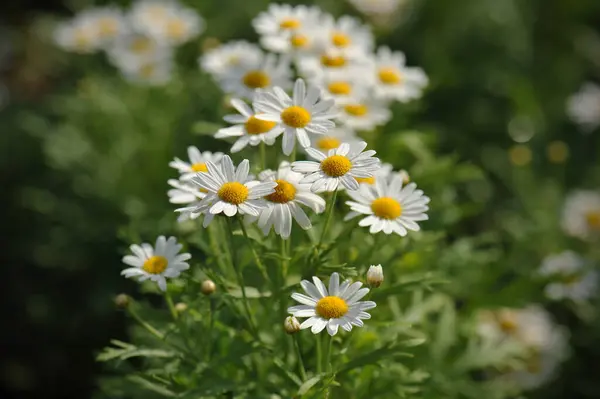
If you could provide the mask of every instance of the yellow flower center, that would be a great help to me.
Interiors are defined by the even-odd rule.
[[[340,32],[337,32],[332,35],[331,40],[333,44],[337,47],[344,47],[348,46],[351,42],[351,40],[349,36],[345,34]]]
[[[367,114],[368,112],[368,107],[364,105],[360,104],[349,104],[344,107],[345,112],[349,114],[354,116],[361,117]]]
[[[114,36],[117,32],[118,30],[118,26],[117,22],[113,19],[109,18],[103,18],[98,22],[99,32],[101,37],[110,37]]]
[[[267,74],[262,71],[258,70],[250,71],[243,76],[243,84],[252,89],[263,88],[269,86],[270,82],[270,78]]]
[[[294,34],[296,35],[291,36],[290,41],[291,45],[296,48],[302,48],[307,46],[309,42],[309,41],[308,37],[298,34]]]
[[[145,78],[151,78],[156,72],[156,66],[153,64],[146,64],[141,67],[139,71],[139,75]]]
[[[305,108],[298,106],[292,106],[285,109],[281,114],[281,118],[284,123],[289,126],[296,128],[303,128],[310,123],[311,119],[311,115]]]
[[[503,312],[498,315],[498,324],[500,328],[504,333],[508,334],[512,334],[516,332],[518,328],[518,324],[516,316],[511,312]]]
[[[184,36],[186,31],[186,27],[185,23],[181,20],[177,19],[173,19],[173,20],[168,21],[166,28],[167,34],[170,37],[175,39],[179,39],[183,37]]]
[[[374,185],[375,183],[375,178],[373,175],[372,177],[364,178],[362,178],[358,177],[354,179],[359,183],[363,184],[367,184]]]
[[[331,177],[339,177],[344,175],[349,172],[352,167],[352,164],[348,158],[344,156],[340,155],[334,155],[327,158],[322,161],[320,166],[322,171],[326,174]]]
[[[331,82],[328,86],[328,90],[331,94],[338,95],[348,95],[351,93],[352,89],[351,85],[349,83],[341,81],[334,81],[336,82]]]
[[[339,147],[341,143],[339,139],[333,137],[325,136],[327,137],[320,138],[317,142],[317,146],[322,150],[327,151],[333,149],[335,149]]]
[[[231,204],[238,205],[242,203],[247,199],[249,192],[248,188],[244,185],[238,182],[227,182],[222,185],[218,192],[219,198],[224,201]]]
[[[380,218],[385,219],[392,220],[397,218],[401,215],[402,211],[402,207],[398,201],[392,198],[388,197],[382,197],[375,200],[371,203],[371,209],[376,216]]]
[[[208,171],[207,167],[205,163],[195,163],[191,165],[191,169],[196,172],[206,172]]]
[[[294,18],[286,18],[281,21],[279,25],[281,29],[290,30],[296,29],[300,27],[302,23],[298,20]]]
[[[389,67],[379,68],[378,74],[379,80],[383,83],[389,85],[394,85],[402,83],[402,77],[399,71],[394,68]]]
[[[137,38],[131,43],[130,47],[131,51],[137,54],[142,54],[148,52],[152,49],[153,45],[152,41],[147,38]]]
[[[270,121],[265,121],[258,119],[251,115],[248,120],[245,122],[245,126],[247,133],[253,135],[266,133],[267,132],[274,128],[278,123]]]
[[[265,197],[268,201],[276,203],[286,203],[294,200],[296,192],[296,188],[290,183],[284,180],[277,179],[276,181],[277,185],[274,193],[270,194]]]
[[[74,43],[76,48],[82,50],[86,49],[89,46],[90,42],[90,37],[86,31],[82,30],[76,30],[74,33]]]
[[[342,67],[346,65],[346,61],[345,57],[341,56],[342,55],[336,56],[322,55],[321,58],[321,64],[326,67],[333,68],[337,68]]]
[[[143,266],[143,270],[151,274],[159,274],[165,271],[167,267],[168,261],[165,257],[161,256],[152,256],[144,262]]]
[[[600,210],[596,210],[598,211],[593,211],[589,212],[585,215],[588,226],[593,229],[597,229],[600,230]]]
[[[349,309],[348,305],[342,298],[335,296],[327,296],[322,298],[317,302],[316,307],[316,313],[320,316],[326,319],[339,318],[343,317],[347,313]]]

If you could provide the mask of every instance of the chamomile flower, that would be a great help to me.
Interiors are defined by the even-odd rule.
[[[331,111],[333,104],[333,100],[320,100],[320,88],[309,86],[308,91],[303,79],[297,79],[294,86],[293,98],[289,97],[279,86],[268,91],[262,92],[254,102],[254,109],[261,114],[255,115],[258,119],[280,123],[285,128],[282,145],[285,156],[291,154],[295,145],[296,137],[302,147],[307,147],[311,144],[308,134],[323,134],[336,125],[331,121],[335,116]]]
[[[206,72],[210,74],[217,80],[221,76],[229,74],[232,69],[240,68],[247,71],[246,65],[259,65],[264,58],[264,54],[260,48],[254,44],[244,41],[233,41],[212,49],[202,56],[199,60],[200,67]]]
[[[401,4],[405,3],[409,0],[348,0],[358,11],[366,15],[375,16],[388,15],[392,14],[399,8]]]
[[[259,175],[259,179],[264,182],[276,182],[275,192],[264,197],[268,206],[261,210],[257,222],[258,226],[262,229],[264,234],[267,235],[272,227],[276,234],[285,239],[290,237],[292,225],[292,219],[296,221],[300,227],[306,230],[312,227],[310,220],[300,205],[306,206],[316,213],[322,213],[325,209],[325,203],[324,199],[310,191],[310,185],[299,183],[304,176],[292,171],[288,162],[282,162],[276,172],[270,170],[264,171]]]
[[[368,59],[363,55],[351,54],[336,48],[326,48],[315,54],[310,54],[299,57],[296,61],[297,67],[301,75],[311,79],[317,79],[326,74],[333,78],[341,80],[350,75],[361,68],[365,69],[369,64]],[[363,74],[363,76],[368,76],[368,74]]]
[[[284,35],[303,28],[303,27],[316,25],[321,15],[321,10],[316,7],[308,7],[303,5],[293,6],[285,4],[271,4],[267,11],[260,13],[252,22],[252,24],[259,35]]]
[[[135,64],[125,65],[120,65],[120,70],[126,80],[135,83],[143,85],[157,86],[166,84],[171,80],[173,64],[170,58],[163,59],[159,58],[149,60]]]
[[[312,183],[311,188],[312,192],[331,191],[337,191],[339,184],[349,190],[359,190],[359,184],[355,178],[367,178],[373,176],[373,174],[380,166],[380,160],[372,156],[377,152],[373,150],[364,151],[367,145],[367,142],[360,142],[353,145],[344,142],[336,149],[328,151],[327,155],[322,152],[312,148],[305,149],[309,156],[317,160],[317,162],[311,161],[297,161],[292,164],[292,170],[307,175],[299,182],[304,183]]]
[[[262,198],[275,192],[276,182],[261,182],[249,180],[249,160],[243,160],[236,169],[229,155],[224,155],[220,167],[211,162],[206,163],[208,169],[207,173],[199,173],[190,181],[200,188],[206,190],[207,194],[194,209],[184,208],[179,211],[205,214],[203,225],[208,225],[217,214],[223,213],[230,218],[238,213],[259,216],[260,210],[266,206],[265,202]]]
[[[209,151],[201,152],[196,146],[189,146],[187,150],[188,158],[188,162],[182,160],[176,157],[173,161],[169,163],[170,167],[177,169],[180,174],[180,179],[183,181],[188,181],[200,172],[208,172],[207,162],[210,162],[219,167],[224,154],[220,152],[216,152],[214,153]]]
[[[374,44],[374,37],[369,27],[363,24],[356,18],[349,16],[343,16],[336,20],[330,15],[324,17],[324,26],[325,32],[323,39],[325,48],[335,48],[341,50],[346,54],[353,54],[359,56],[363,56],[372,51]]]
[[[296,56],[300,56],[316,52],[319,48],[319,42],[321,30],[315,26],[306,26],[283,34],[263,36],[260,40],[261,45],[267,50],[272,52]]]
[[[301,324],[300,329],[306,329],[310,327],[313,334],[317,334],[326,328],[328,333],[333,336],[337,333],[340,326],[346,331],[351,331],[353,326],[362,327],[365,319],[370,319],[371,315],[366,311],[376,307],[376,303],[372,301],[360,301],[369,292],[369,288],[362,288],[362,282],[352,282],[348,280],[340,285],[338,273],[333,273],[330,278],[328,289],[318,277],[313,277],[314,284],[306,280],[301,281],[300,285],[308,295],[297,293],[292,294],[292,298],[301,304],[288,308],[288,312],[295,317],[308,318]]]
[[[378,179],[374,186],[361,184],[359,191],[347,192],[353,201],[347,201],[346,204],[350,206],[351,211],[345,218],[345,221],[360,215],[368,215],[359,222],[359,226],[370,226],[370,233],[374,234],[382,231],[386,234],[395,233],[405,237],[408,230],[419,231],[420,227],[417,222],[429,219],[426,213],[428,209],[429,198],[423,195],[423,191],[416,189],[416,183],[411,183],[403,187],[401,176],[394,176],[389,183],[383,179]]]
[[[130,14],[130,20],[137,31],[145,33],[153,37],[157,40],[162,41],[171,45],[178,45],[183,43],[200,34],[204,27],[204,22],[194,10],[184,7],[175,1],[143,0],[136,2],[132,7]]]
[[[583,85],[579,91],[570,97],[567,103],[567,112],[571,119],[588,131],[591,131],[600,126],[600,86],[590,82],[588,82]]]
[[[354,131],[342,126],[326,131],[328,132],[325,134],[311,137],[311,147],[316,149],[324,153],[328,153],[329,150],[337,149],[341,144],[345,142],[353,145],[361,141]]]
[[[562,226],[566,233],[572,236],[587,240],[591,240],[600,236],[600,193],[593,191],[580,190],[572,193],[567,197],[563,210],[562,219]]]
[[[173,204],[183,204],[187,205],[187,208],[194,208],[198,206],[201,199],[203,199],[206,195],[206,190],[200,188],[187,182],[183,182],[175,179],[169,179],[168,183],[172,188],[168,190],[167,194],[169,198],[169,202]],[[177,220],[179,222],[183,222],[192,219],[192,220],[197,218],[202,214],[198,213],[193,213],[188,211],[186,212],[181,212]]]
[[[384,103],[379,101],[367,100],[359,100],[357,101],[351,101],[339,107],[340,111],[337,118],[338,122],[354,130],[362,131],[371,130],[378,126],[385,124],[391,119],[391,112]]]
[[[75,18],[75,20],[63,22],[58,25],[54,33],[54,40],[58,46],[67,51],[83,54],[97,52],[101,47],[101,42],[97,40],[97,36],[93,27],[83,20]]]
[[[376,181],[381,179],[385,181],[391,180],[393,171],[393,166],[388,163],[382,163],[379,169],[374,172],[372,177],[364,178],[356,178],[359,184],[363,185],[364,184],[374,186]],[[403,179],[403,183],[406,184],[409,183]]]
[[[157,283],[159,287],[162,291],[166,291],[167,287],[166,278],[175,278],[179,276],[182,271],[189,269],[189,265],[186,261],[192,257],[189,253],[179,253],[182,248],[182,244],[178,244],[175,237],[171,237],[167,240],[164,236],[158,236],[154,247],[146,243],[139,245],[131,245],[130,249],[133,255],[128,255],[123,258],[123,262],[131,267],[123,270],[120,274],[128,278],[137,277],[139,282],[150,280]]]
[[[357,67],[348,70],[346,73],[338,74],[325,71],[312,78],[311,83],[323,88],[322,95],[324,99],[334,99],[336,104],[340,106],[354,102],[358,98],[366,98],[369,93],[369,86],[363,81],[364,73],[364,68]]]
[[[225,93],[252,99],[255,94],[257,89],[267,89],[276,86],[286,89],[291,87],[291,70],[289,60],[285,57],[278,57],[273,54],[264,54],[255,63],[245,62],[219,76],[218,80],[222,88]]]
[[[268,145],[273,145],[277,137],[283,132],[284,128],[279,124],[275,122],[260,120],[255,117],[256,112],[242,100],[236,99],[232,99],[231,104],[240,114],[228,115],[224,117],[225,121],[236,124],[234,126],[220,129],[215,135],[215,138],[239,137],[230,150],[233,153],[239,152],[248,145],[255,146],[262,142]]]
[[[597,273],[593,271],[589,270],[587,263],[584,259],[572,251],[565,251],[559,254],[550,256],[544,259],[538,273],[540,276],[550,279],[544,290],[547,297],[553,300],[570,299],[576,302],[587,300],[594,295],[597,290]]]
[[[405,66],[405,55],[400,52],[393,52],[387,47],[380,47],[377,52],[371,70],[374,94],[378,98],[385,100],[397,100],[401,102],[406,102],[421,97],[423,89],[428,85],[428,79],[421,68]]]
[[[95,8],[86,10],[76,15],[71,21],[61,24],[55,32],[55,39],[58,44],[66,50],[81,53],[90,53],[105,47],[127,31],[127,27],[124,16],[119,9],[111,7]]]
[[[143,34],[135,33],[130,33],[123,36],[111,46],[107,50],[108,57],[111,62],[120,69],[125,70],[130,70],[142,65],[155,61],[159,62],[163,61],[168,62],[172,56],[172,48],[167,46],[151,37]]]

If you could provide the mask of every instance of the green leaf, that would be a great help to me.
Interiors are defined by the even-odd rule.
[[[323,375],[318,375],[316,376],[311,378],[304,382],[300,387],[298,391],[298,395],[301,396],[305,394],[322,379]]]
[[[124,349],[108,347],[103,350],[96,358],[97,361],[107,361],[118,358],[118,359],[125,360],[134,357],[154,357],[167,358],[176,356],[175,352],[157,349],[141,349],[134,346],[119,341],[116,342],[110,341],[117,346],[121,346]]]
[[[409,276],[404,278],[396,285],[386,288],[375,290],[373,294],[373,300],[381,300],[386,298],[389,296],[401,294],[415,289],[421,287],[429,289],[434,285],[437,285],[447,283],[448,281],[430,272],[427,273]]]
[[[135,375],[126,376],[128,380],[137,384],[146,389],[167,397],[174,397],[178,395],[163,386],[147,380],[140,376]]]
[[[273,296],[270,291],[260,292],[256,287],[251,287],[245,286],[245,293],[247,298],[252,299],[269,297]],[[236,287],[229,290],[228,293],[231,296],[235,298],[243,298],[242,291],[240,287]]]

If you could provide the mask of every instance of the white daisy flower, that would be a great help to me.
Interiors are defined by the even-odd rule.
[[[361,141],[354,131],[351,130],[346,127],[340,126],[327,131],[326,134],[311,137],[311,147],[316,149],[324,153],[329,153],[327,151],[337,149],[343,142],[353,145]]]
[[[123,263],[133,266],[122,271],[121,274],[127,278],[137,277],[140,282],[150,279],[151,281],[156,282],[162,291],[166,291],[167,287],[166,278],[175,278],[179,276],[182,271],[189,269],[189,265],[186,261],[192,257],[189,253],[178,254],[182,248],[182,244],[178,244],[175,237],[171,237],[167,240],[164,236],[158,236],[154,247],[146,243],[139,245],[131,245],[130,250],[135,255],[128,255],[123,258]]]
[[[545,293],[547,297],[553,300],[570,299],[576,302],[584,301],[592,297],[597,292],[597,273],[589,270],[587,262],[573,251],[565,251],[559,254],[546,257],[538,271],[539,275],[550,280],[549,284],[545,288]]]
[[[334,73],[330,71],[323,71],[319,74],[311,78],[310,82],[315,85],[323,88],[321,96],[325,99],[334,99],[336,104],[342,106],[353,102],[358,98],[367,98],[369,94],[369,85],[364,81],[365,69],[358,67],[348,69],[344,74]]]
[[[565,202],[562,215],[562,226],[567,234],[585,240],[591,240],[600,237],[600,193],[593,191],[580,190],[570,193]]]
[[[359,56],[363,56],[371,52],[374,46],[374,37],[368,25],[362,24],[360,20],[350,16],[342,16],[337,21],[331,15],[325,16],[323,25],[326,32],[322,37],[324,41],[323,45],[327,48],[332,47],[343,51],[347,54],[353,54]]]
[[[284,128],[279,124],[275,122],[261,120],[255,117],[256,113],[251,107],[241,100],[237,99],[232,99],[230,104],[241,114],[225,115],[224,120],[230,123],[235,123],[236,125],[226,128],[221,129],[215,134],[215,138],[221,139],[231,137],[239,137],[230,150],[233,153],[239,152],[249,144],[255,146],[263,142],[267,145],[273,145],[277,137],[283,132]]]
[[[313,79],[320,79],[325,73],[332,79],[342,80],[363,70],[363,78],[369,75],[367,68],[372,61],[367,56],[348,53],[337,48],[326,48],[315,54],[304,54],[298,57],[296,61],[297,67],[301,75]]]
[[[376,181],[380,179],[385,180],[383,181],[389,182],[393,177],[393,166],[388,163],[382,163],[380,168],[373,173],[373,176],[366,178],[356,178],[359,184],[363,185],[364,184],[374,186]],[[409,182],[402,179],[403,183],[406,184]]]
[[[340,184],[348,190],[359,190],[359,184],[355,178],[365,178],[373,176],[373,174],[380,166],[380,160],[372,156],[377,152],[373,150],[364,151],[367,145],[367,142],[360,142],[354,145],[343,143],[336,149],[328,151],[327,155],[313,148],[307,148],[305,149],[309,156],[317,160],[317,162],[311,161],[297,161],[292,164],[292,170],[306,175],[301,181],[301,183],[312,183],[311,188],[312,192],[331,191],[336,191]]]
[[[173,64],[171,59],[168,58],[164,59],[160,59],[144,61],[137,64],[121,65],[120,71],[125,79],[133,83],[145,85],[158,86],[166,84],[171,80]]]
[[[306,329],[310,327],[313,334],[317,334],[326,328],[328,333],[333,336],[337,333],[340,326],[346,331],[351,331],[354,326],[360,327],[364,325],[363,320],[372,318],[366,311],[376,307],[376,303],[372,301],[359,301],[369,292],[369,288],[361,288],[363,283],[347,280],[340,285],[338,273],[333,273],[330,278],[329,290],[317,276],[313,277],[314,284],[306,280],[301,281],[300,285],[308,295],[293,293],[291,297],[302,305],[289,307],[287,311],[295,317],[308,318],[301,325],[301,329]]]
[[[107,54],[111,62],[120,69],[125,70],[131,70],[147,63],[165,61],[172,59],[172,48],[161,43],[149,36],[137,33],[130,33],[123,36],[111,46],[107,50]]]
[[[389,183],[383,179],[378,179],[373,186],[361,183],[359,191],[347,192],[353,201],[347,201],[346,204],[350,206],[351,211],[345,218],[345,221],[360,215],[369,215],[359,222],[359,226],[370,226],[370,233],[374,234],[382,231],[386,234],[395,233],[405,237],[407,230],[419,231],[420,227],[416,222],[429,219],[426,213],[428,209],[429,198],[423,195],[423,191],[416,189],[416,183],[411,183],[404,187],[400,176],[394,176]]]
[[[303,5],[293,6],[285,4],[271,4],[267,11],[260,13],[251,23],[259,35],[264,35],[269,36],[287,34],[307,26],[316,26],[321,15],[321,10],[317,7],[308,7]]]
[[[167,194],[169,198],[169,202],[173,204],[185,204],[189,208],[193,209],[199,206],[200,200],[206,196],[206,190],[198,188],[198,187],[189,183],[174,179],[169,179],[168,183],[172,188],[168,190]],[[202,214],[198,213],[193,213],[189,211],[181,212],[177,220],[179,222],[183,222],[189,220],[193,220],[197,218]]]
[[[180,174],[180,179],[184,181],[188,181],[200,172],[208,172],[207,162],[211,162],[215,165],[219,167],[224,154],[220,152],[212,152],[208,151],[202,152],[195,146],[189,146],[187,150],[188,158],[188,163],[176,157],[173,161],[169,163],[170,167],[177,169]]]
[[[316,213],[322,213],[325,209],[326,204],[324,199],[310,191],[310,185],[299,183],[304,176],[292,171],[289,162],[282,162],[276,172],[269,170],[264,171],[259,175],[259,179],[264,182],[276,182],[275,192],[264,197],[268,206],[261,210],[257,222],[258,226],[262,229],[264,234],[267,235],[273,226],[275,233],[285,239],[290,237],[292,225],[292,220],[294,220],[305,230],[310,229],[312,225],[308,217],[300,205],[306,206]]]
[[[216,79],[222,76],[230,73],[231,69],[239,68],[245,70],[249,69],[246,65],[258,65],[264,58],[264,54],[262,50],[254,44],[244,41],[233,41],[212,49],[198,59],[201,69],[210,74]]]
[[[304,27],[282,34],[263,36],[260,39],[260,43],[266,50],[278,53],[298,56],[315,53],[320,47],[320,40],[322,29],[317,26],[304,26]]]
[[[147,0],[141,0],[133,4],[130,13],[130,19],[132,24],[138,32],[143,32],[155,38],[156,40],[163,41],[171,45],[178,45],[188,41],[192,38],[200,34],[204,27],[204,22],[194,10],[181,6],[177,1]]]
[[[57,27],[54,33],[54,40],[58,46],[67,51],[83,54],[96,52],[101,48],[102,44],[97,38],[96,32],[91,25],[87,23],[87,21],[75,18],[71,21],[62,22]]]
[[[340,106],[340,113],[338,114],[337,121],[342,124],[354,130],[362,131],[371,130],[388,122],[391,118],[391,112],[384,103],[380,101],[368,100],[366,101],[352,101]]]
[[[273,54],[264,54],[254,63],[250,63],[248,60],[234,68],[230,68],[228,71],[221,74],[217,78],[222,88],[225,93],[252,99],[255,94],[257,89],[266,89],[278,86],[287,89],[291,86],[291,79],[292,73],[289,61],[286,57],[278,57]]]
[[[224,155],[220,167],[211,162],[206,163],[208,169],[207,173],[198,173],[190,182],[207,191],[206,197],[194,208],[181,208],[178,212],[205,213],[203,224],[206,228],[216,214],[223,213],[230,218],[238,213],[259,216],[260,210],[267,205],[262,198],[275,192],[276,182],[260,182],[248,179],[249,173],[249,160],[243,160],[236,169],[229,155]]]
[[[307,90],[305,83],[301,78],[295,82],[292,100],[280,87],[275,87],[269,91],[261,92],[254,101],[254,109],[261,114],[255,116],[259,119],[280,123],[285,128],[282,145],[284,154],[289,155],[293,150],[297,138],[301,146],[307,148],[310,144],[309,134],[323,134],[336,125],[331,120],[336,116],[330,112],[333,106],[333,100],[320,100],[320,89],[310,85]]]
[[[387,47],[380,47],[377,52],[372,68],[373,91],[376,97],[385,100],[389,100],[393,99],[402,102],[406,102],[421,97],[423,89],[428,85],[428,79],[421,68],[413,67],[407,67],[405,64],[405,57],[403,53],[399,52],[393,52]]]
[[[580,90],[569,98],[567,104],[567,113],[571,119],[588,131],[591,131],[600,126],[600,86],[590,82],[587,82],[582,86]]]

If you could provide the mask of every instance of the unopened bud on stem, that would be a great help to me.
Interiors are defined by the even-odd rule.
[[[216,291],[216,287],[215,283],[211,280],[206,280],[201,283],[201,291],[204,295],[208,295],[207,296],[212,294]]]
[[[293,316],[288,316],[285,320],[284,324],[284,328],[285,332],[289,334],[293,334],[299,331],[300,331],[300,324],[298,320]]]
[[[384,280],[383,270],[381,265],[371,265],[368,270],[366,275],[367,279],[367,283],[371,286],[376,288],[380,286]]]
[[[120,294],[115,297],[114,301],[116,306],[121,309],[124,309],[128,307],[130,303],[130,298],[128,295],[124,294]]]

